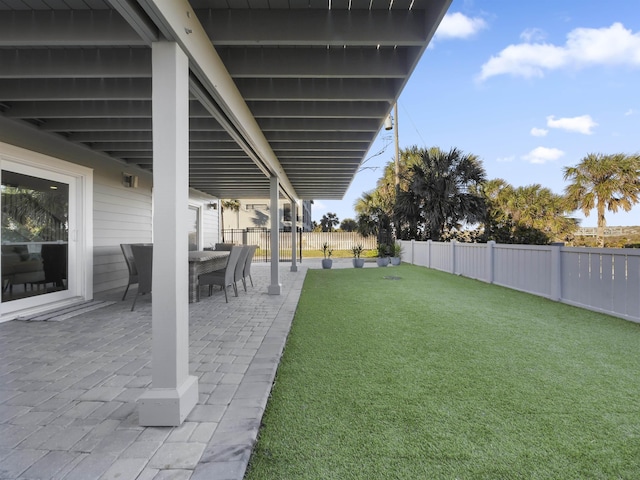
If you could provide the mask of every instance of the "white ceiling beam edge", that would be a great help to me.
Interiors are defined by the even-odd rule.
[[[40,100],[44,101],[65,100],[79,101],[84,100],[151,100],[151,78],[134,78],[130,79],[118,78],[107,78],[103,79],[85,78],[70,79],[66,78],[55,78],[53,79],[0,79],[0,89],[3,101],[33,101]]]
[[[68,139],[75,142],[141,142],[152,142],[152,136],[150,132],[142,131],[97,131],[93,132],[80,132],[69,135]],[[226,131],[220,130],[206,132],[198,131],[190,133],[190,142],[208,141],[230,143],[237,145],[229,136]]]
[[[5,12],[0,17],[0,47],[59,47],[72,46],[76,47],[121,46],[129,46],[144,45],[148,43],[119,15],[114,15],[111,10],[27,10],[23,11],[17,10],[9,13]]]
[[[52,131],[88,132],[95,131],[151,131],[152,125],[150,118],[97,118],[79,119],[69,118],[67,119],[57,119],[45,120],[41,127],[43,130]],[[191,132],[197,131],[206,132],[224,131],[217,121],[212,118],[196,118],[190,119],[189,126]]]
[[[389,103],[384,101],[374,102],[362,102],[346,101],[338,102],[334,101],[296,102],[276,102],[272,101],[262,102],[257,102],[247,102],[255,118],[275,117],[284,118],[373,118],[378,119],[383,116],[388,111]]]
[[[395,93],[401,80],[376,78],[358,79],[280,79],[273,81],[266,79],[258,79],[240,78],[235,82],[247,101],[266,101],[271,100],[290,101],[309,100],[324,101],[387,101],[391,107],[395,98]]]
[[[221,47],[216,49],[223,60],[233,78],[328,78],[339,74],[341,78],[367,78],[371,77],[388,78],[404,78],[408,68],[407,49],[372,49],[364,52],[351,49],[291,48],[277,48],[271,47],[257,48]]]
[[[0,49],[0,78],[32,79],[38,78],[151,78],[151,57],[149,48],[124,48],[120,49],[96,48],[62,48],[53,50],[49,49],[25,49],[16,51]]]
[[[337,131],[352,132],[365,131],[374,132],[378,130],[382,122],[378,119],[358,118],[338,118],[334,119],[320,118],[313,119],[305,118],[301,119],[289,118],[261,118],[257,121],[265,133],[276,130],[294,131]]]
[[[322,10],[230,9],[220,16],[215,9],[195,10],[204,28],[216,47],[220,45],[228,46],[248,44],[266,46],[270,45],[285,46],[289,45],[328,46],[344,47],[346,45],[369,46],[385,45],[422,46],[427,36],[424,10],[381,10],[377,11],[361,10]]]

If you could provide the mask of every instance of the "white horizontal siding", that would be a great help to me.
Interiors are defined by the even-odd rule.
[[[148,172],[121,162],[77,144],[73,144],[56,135],[43,132],[27,124],[11,121],[0,116],[0,141],[41,153],[93,169],[93,281],[94,293],[126,286],[128,273],[120,247],[120,243],[143,243],[152,241],[152,175]],[[209,209],[205,206],[215,198],[194,190],[189,191],[190,203],[195,202],[202,206],[203,247],[218,242],[218,210]],[[129,174],[137,175],[139,180],[137,188],[125,188],[122,183],[122,176],[125,172]]]

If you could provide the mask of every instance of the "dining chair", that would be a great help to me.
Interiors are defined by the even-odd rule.
[[[128,284],[127,284],[122,300],[124,301],[128,292],[130,286],[138,283],[138,274],[135,261],[133,255],[131,248],[131,244],[120,244],[121,249],[125,259],[129,274]]]
[[[241,252],[237,262],[234,274],[234,287],[235,295],[238,296],[238,282],[243,282],[244,284],[244,279],[243,274],[245,263],[249,253],[250,248],[248,245],[244,245]],[[245,289],[246,292],[246,286]]]
[[[201,285],[209,285],[209,296],[211,296],[213,292],[213,285],[221,286],[225,294],[225,300],[228,304],[227,287],[230,286],[234,286],[234,279],[236,266],[239,258],[243,250],[243,246],[233,246],[229,254],[226,267],[223,269],[201,274],[198,277],[197,293],[196,296],[199,302],[199,293]]]
[[[244,265],[242,277],[242,281],[244,286],[245,292],[247,291],[246,279],[249,278],[251,282],[251,286],[254,287],[253,283],[250,271],[251,271],[251,266],[253,258],[257,249],[257,245],[250,245],[248,254]]]
[[[153,253],[153,245],[148,245],[132,244],[131,248],[138,275],[138,289],[132,305],[131,311],[133,312],[139,295],[144,295],[152,292],[152,275]]]

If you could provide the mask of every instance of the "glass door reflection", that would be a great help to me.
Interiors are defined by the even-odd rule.
[[[3,170],[1,188],[2,232],[2,258],[1,262],[2,282],[2,302],[4,302],[68,289],[69,193],[69,185],[65,183]]]

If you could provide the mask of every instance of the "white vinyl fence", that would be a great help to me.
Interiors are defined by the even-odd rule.
[[[473,244],[453,242],[432,242],[402,241],[403,261],[503,286],[640,323],[640,249],[614,249],[567,247],[560,244],[547,246],[497,244],[493,241],[486,244]]]
[[[373,249],[377,249],[377,240],[375,235],[364,237],[355,232],[303,232],[301,240],[303,250],[321,250],[324,243],[328,243],[331,248],[335,250],[351,250],[354,245],[361,244],[365,250]]]

